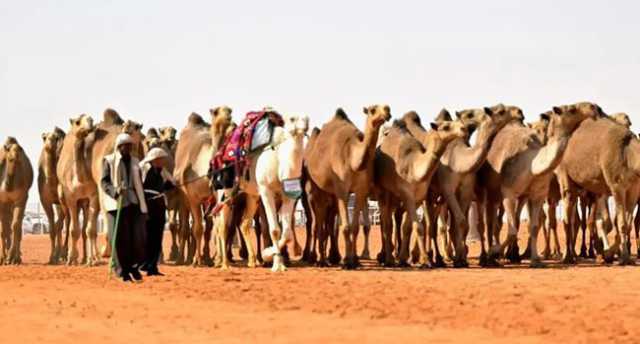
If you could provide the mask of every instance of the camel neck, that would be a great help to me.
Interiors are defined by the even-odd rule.
[[[629,144],[625,148],[625,154],[627,163],[629,167],[636,175],[640,176],[640,140],[631,136]]]
[[[45,179],[45,184],[49,185],[53,185],[57,184],[56,163],[57,163],[56,158],[56,154],[55,150],[45,148],[43,152],[43,158],[42,167]]]
[[[421,182],[423,181],[430,180],[439,164],[440,158],[444,152],[446,146],[441,138],[434,132],[428,132],[425,137],[426,141],[424,144],[424,151],[414,162],[414,168],[416,179]]]
[[[88,182],[90,177],[86,162],[85,149],[85,144],[84,139],[80,138],[75,138],[73,154],[75,174],[79,183],[84,183]]]
[[[366,169],[373,161],[374,156],[378,138],[378,133],[380,126],[376,127],[369,123],[366,124],[363,140],[357,143],[353,151],[352,160],[352,166],[351,166],[354,171],[360,171]]]
[[[225,125],[216,124],[214,123],[211,127],[210,131],[211,141],[214,154],[222,144],[224,139],[227,126]]]
[[[466,144],[456,144],[456,142],[452,142],[449,146],[453,151],[449,163],[449,167],[455,172],[464,174],[468,173],[472,173],[478,170],[486,160],[493,137],[495,137],[495,127],[489,122],[484,122],[478,130],[478,135],[476,141],[473,146],[470,147]]]
[[[304,147],[304,138],[302,135],[292,136],[288,135],[284,142],[277,146],[278,159],[280,163],[279,168],[279,177],[281,181],[287,179],[300,178],[302,170]]]
[[[546,145],[540,148],[534,157],[531,166],[532,175],[538,175],[547,173],[553,171],[561,162],[569,140],[569,135],[565,133],[557,133],[551,137],[550,137]]]

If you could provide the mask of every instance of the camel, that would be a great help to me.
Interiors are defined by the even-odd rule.
[[[0,244],[1,248],[0,255],[0,264],[18,264],[22,263],[21,254],[22,224],[29,190],[33,182],[33,173],[32,166],[24,151],[15,138],[9,136],[0,151]]]
[[[208,234],[203,248],[203,237],[205,233],[203,225],[204,217],[202,204],[213,196],[212,189],[207,178],[209,172],[211,160],[220,147],[229,127],[232,125],[231,108],[222,106],[209,110],[213,120],[211,125],[205,122],[198,114],[192,113],[189,117],[186,127],[181,131],[176,151],[176,160],[174,172],[174,177],[179,184],[178,191],[183,204],[180,209],[180,235],[179,250],[176,264],[183,264],[185,260],[185,247],[189,238],[189,226],[188,215],[193,219],[192,233],[195,244],[195,258],[192,265],[205,265],[209,255],[209,249]]]
[[[550,183],[554,170],[562,161],[567,145],[574,131],[582,122],[599,114],[598,107],[590,103],[579,103],[572,105],[553,108],[548,129],[548,142],[543,145],[538,139],[534,131],[524,126],[509,124],[497,133],[488,155],[487,162],[482,168],[479,173],[485,182],[482,202],[489,235],[494,231],[496,203],[502,202],[506,213],[509,233],[506,240],[491,247],[488,262],[491,266],[497,264],[496,258],[503,252],[506,247],[517,241],[518,229],[517,225],[518,207],[522,207],[526,201],[529,217],[529,227],[531,251],[530,267],[544,267],[537,250],[537,237],[542,204],[547,197]]]
[[[85,247],[87,264],[92,265],[98,263],[97,242],[97,222],[99,210],[99,204],[97,194],[98,188],[91,176],[88,156],[90,149],[87,138],[95,129],[92,118],[88,115],[83,114],[78,117],[70,119],[71,129],[65,137],[56,170],[56,174],[60,184],[59,190],[65,211],[65,215],[69,217],[70,223],[69,230],[71,234],[71,242],[68,249],[67,264],[77,264],[78,257],[77,242],[85,225],[80,226],[80,211],[83,210],[83,218],[87,221],[86,234],[89,240],[89,248]]]
[[[332,119],[323,126],[312,149],[307,156],[307,168],[309,176],[320,189],[336,198],[340,222],[339,230],[344,237],[346,250],[344,261],[344,266],[349,269],[355,268],[359,265],[355,247],[359,229],[359,215],[366,205],[367,198],[373,188],[373,165],[375,157],[375,151],[380,127],[391,118],[389,105],[374,105],[364,108],[364,112],[367,117],[364,134],[352,123],[342,109],[338,109]],[[355,194],[355,206],[353,210],[352,222],[349,226],[347,204],[350,192]]]
[[[250,163],[247,167],[249,178],[240,178],[239,188],[245,195],[244,211],[240,223],[240,231],[246,244],[247,252],[247,266],[256,267],[256,255],[250,233],[250,229],[260,202],[264,205],[272,246],[265,248],[262,252],[262,259],[267,262],[273,260],[272,272],[281,272],[287,269],[281,252],[292,239],[294,208],[297,200],[286,195],[287,188],[286,183],[294,183],[301,192],[301,184],[302,164],[304,145],[304,138],[308,129],[308,116],[288,116],[285,120],[283,127],[275,126],[273,130],[272,141],[267,148],[260,151],[250,159]],[[225,270],[229,269],[226,247],[229,231],[229,218],[230,212],[228,208],[222,211],[216,222],[216,233],[218,233],[218,251],[221,255],[221,269]]]
[[[440,159],[450,142],[467,136],[467,132],[462,122],[453,122],[443,121],[438,124],[431,124],[432,131],[427,133],[424,141],[420,142],[407,130],[406,125],[403,121],[395,121],[389,132],[376,152],[375,161],[375,181],[379,191],[378,199],[380,204],[384,250],[385,254],[384,264],[388,266],[394,265],[392,242],[391,238],[392,228],[390,221],[392,212],[402,204],[406,212],[406,217],[402,227],[401,250],[398,258],[400,266],[408,266],[410,236],[412,232],[417,232],[420,255],[418,262],[420,266],[430,267],[431,263],[427,256],[427,250],[425,246],[431,240],[425,240],[425,230],[418,220],[416,208],[426,197],[431,180],[440,163]],[[417,113],[411,112],[417,119]]]
[[[495,134],[509,122],[513,120],[513,116],[506,106],[500,104],[491,108],[457,111],[456,116],[470,133],[478,129],[478,136],[474,145],[470,146],[468,142],[468,137],[460,137],[450,143],[440,159],[440,163],[437,168],[430,191],[434,194],[430,198],[441,197],[445,200],[448,210],[452,216],[451,221],[451,237],[455,244],[456,254],[454,260],[454,267],[467,267],[465,241],[469,228],[469,222],[467,217],[471,204],[475,197],[475,187],[476,173],[485,161],[491,144]],[[435,218],[436,210],[431,202],[425,207],[429,225],[435,225]],[[415,118],[408,118],[408,122],[412,124],[410,131],[417,132],[421,131]],[[442,111],[439,117],[443,116]]]
[[[622,246],[619,256],[620,265],[633,264],[634,260],[630,256],[629,243],[630,221],[632,211],[638,201],[638,173],[640,173],[640,143],[634,134],[624,125],[605,115],[598,106],[599,117],[584,121],[577,129],[568,143],[566,156],[556,171],[563,199],[564,224],[567,237],[566,244],[568,248],[563,262],[574,265],[576,261],[574,238],[575,224],[571,213],[574,209],[577,196],[582,189],[594,194],[597,199],[592,210],[598,218],[596,224],[598,235],[603,242],[603,251],[598,253],[598,258],[609,262],[612,258],[608,253],[618,251],[620,232],[622,241]],[[608,195],[613,195],[616,211],[615,216],[616,242],[613,247],[609,247],[602,221]]]
[[[59,158],[65,136],[65,132],[56,126],[53,132],[41,134],[44,144],[41,153],[38,166],[38,187],[40,200],[49,223],[49,232],[51,244],[51,252],[49,260],[49,264],[57,264],[63,254],[64,247],[62,235],[65,219],[61,206],[58,191],[59,184],[56,172],[56,168]]]

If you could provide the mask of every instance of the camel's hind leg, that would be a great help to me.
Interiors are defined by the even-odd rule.
[[[86,237],[88,237],[87,253],[87,257],[86,264],[90,266],[95,265],[99,263],[99,257],[97,245],[97,226],[99,211],[99,202],[97,197],[90,200],[90,204],[88,206],[88,214],[86,211],[84,214],[84,222],[86,222],[85,230],[86,232]]]
[[[176,209],[168,210],[169,218],[168,224],[171,235],[171,247],[169,255],[169,261],[176,261],[178,257],[179,253],[178,241],[179,233],[179,228],[178,215],[179,211]]]
[[[22,222],[24,215],[26,204],[26,199],[12,209],[12,221],[11,226],[12,232],[11,243],[9,251],[9,264],[21,264],[21,251],[22,229]]]
[[[10,213],[9,208],[6,204],[0,204],[0,247],[1,245],[0,254],[0,264],[8,263],[8,255],[11,239],[10,240],[11,232],[11,217]]]
[[[192,230],[195,247],[193,266],[204,266],[205,262],[203,254],[203,246],[204,228],[203,221],[204,221],[202,212],[201,205],[198,203],[191,202],[189,206],[191,215],[193,219]]]
[[[369,214],[369,207],[366,201],[362,211],[363,221],[364,243],[364,247],[362,252],[360,256],[361,259],[370,259],[370,230],[371,228]]]
[[[71,204],[69,207],[69,213],[71,224],[70,222],[71,241],[69,245],[69,250],[67,262],[67,265],[76,265],[78,262],[78,258],[79,254],[77,245],[80,238],[82,229],[79,222],[79,215],[80,209],[77,204]]]
[[[59,256],[59,252],[58,239],[60,235],[58,232],[57,222],[54,214],[53,203],[43,203],[42,206],[50,226],[49,230],[50,246],[50,255],[48,264],[54,265],[58,263]]]

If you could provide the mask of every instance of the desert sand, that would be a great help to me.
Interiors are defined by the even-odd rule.
[[[640,321],[636,318],[640,305],[636,283],[640,278],[640,267],[599,266],[589,259],[572,268],[553,263],[546,269],[529,269],[527,265],[511,265],[498,269],[481,269],[473,259],[469,269],[381,269],[372,261],[364,261],[364,268],[356,271],[345,271],[338,268],[321,269],[294,264],[285,274],[273,274],[266,268],[249,269],[237,264],[227,272],[212,268],[161,266],[166,277],[146,278],[142,284],[125,284],[114,278],[109,280],[106,264],[96,267],[45,266],[49,252],[48,236],[28,235],[23,240],[23,266],[0,266],[0,343],[172,343],[257,343],[398,342],[462,343],[481,342],[513,343],[604,342],[631,343],[640,341]],[[373,229],[373,253],[379,249],[379,230]],[[473,244],[471,254],[478,250]]]

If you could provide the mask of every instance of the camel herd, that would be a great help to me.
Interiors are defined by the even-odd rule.
[[[374,105],[363,108],[366,118],[363,130],[354,125],[341,108],[321,127],[308,132],[309,120],[304,116],[285,116],[283,125],[274,127],[272,143],[254,154],[231,189],[213,189],[210,161],[236,127],[230,107],[222,106],[210,110],[210,123],[193,112],[180,132],[170,127],[142,131],[142,124],[130,120],[124,121],[116,111],[107,108],[99,124],[86,114],[71,119],[66,133],[60,127],[42,135],[43,144],[38,166],[38,187],[40,200],[50,224],[51,253],[49,264],[97,264],[111,252],[107,240],[101,252],[97,247],[103,193],[98,184],[104,156],[112,153],[116,135],[125,132],[134,138],[134,155],[140,158],[151,148],[161,147],[173,158],[168,164],[178,187],[166,195],[172,246],[166,259],[178,264],[215,265],[227,270],[232,259],[231,243],[237,234],[241,234],[241,255],[249,267],[270,263],[273,271],[286,271],[288,242],[303,261],[320,266],[341,265],[349,269],[358,268],[361,258],[370,259],[368,201],[379,202],[382,246],[376,260],[383,266],[445,267],[445,255],[455,267],[468,267],[468,239],[471,227],[478,228],[481,249],[480,266],[499,266],[503,258],[515,263],[528,258],[531,267],[544,267],[543,260],[553,258],[575,265],[578,256],[595,258],[606,263],[632,264],[630,233],[635,224],[637,241],[640,217],[633,214],[640,199],[640,141],[630,130],[630,118],[624,113],[608,115],[595,103],[584,102],[553,107],[532,123],[526,123],[521,108],[501,104],[451,113],[443,109],[426,128],[414,110],[393,121],[389,105]],[[21,264],[21,225],[33,177],[32,164],[15,138],[8,138],[0,152],[0,231],[2,235],[1,264]],[[294,232],[293,215],[298,202],[306,213],[306,239],[303,251]],[[527,207],[529,242],[522,255],[518,246],[521,211]],[[565,246],[560,247],[556,209],[561,204]],[[362,219],[365,239],[360,256],[357,246]],[[542,254],[538,247],[538,234],[541,228],[545,239]],[[300,186],[300,194],[291,198],[290,186]],[[608,205],[611,198],[615,207],[612,217]],[[508,232],[505,238],[500,235],[505,223]],[[575,249],[581,232],[580,254]],[[615,239],[611,244],[607,235],[613,231]],[[82,238],[82,258],[77,243]]]

